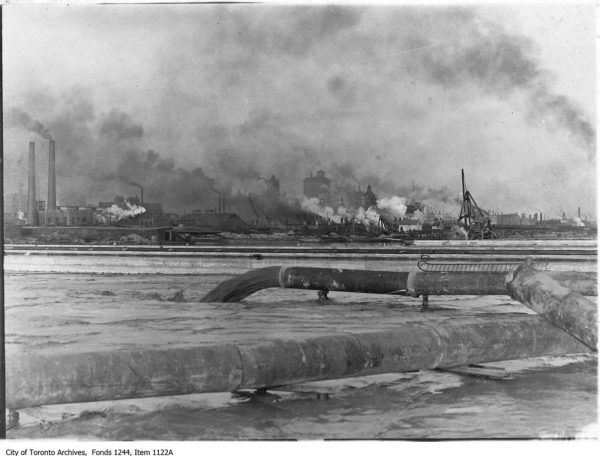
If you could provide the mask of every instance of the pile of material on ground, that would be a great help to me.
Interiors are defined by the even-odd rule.
[[[80,236],[68,233],[61,232],[57,231],[53,231],[53,232],[41,234],[37,239],[39,243],[60,244],[84,244],[85,240],[80,237]]]
[[[149,240],[137,234],[133,233],[126,236],[121,236],[119,239],[119,243],[122,244],[149,244],[150,242]]]

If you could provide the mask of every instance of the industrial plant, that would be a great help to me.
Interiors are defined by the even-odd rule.
[[[47,200],[40,199],[37,187],[36,142],[30,141],[28,147],[28,183],[26,196],[22,190],[5,198],[4,224],[6,241],[42,238],[58,241],[103,242],[111,243],[136,240],[142,243],[189,243],[220,240],[232,233],[239,235],[270,235],[283,234],[304,237],[317,237],[323,241],[381,241],[421,239],[482,239],[514,237],[559,237],[564,236],[587,237],[596,236],[596,223],[583,216],[579,207],[576,216],[568,219],[564,211],[561,219],[546,219],[541,212],[532,214],[516,213],[505,214],[481,209],[465,186],[463,171],[463,201],[455,200],[457,213],[442,212],[411,197],[379,197],[370,183],[362,190],[360,183],[339,185],[321,169],[303,179],[303,195],[299,198],[289,198],[280,192],[280,181],[275,175],[263,180],[266,189],[261,193],[228,196],[220,192],[216,194],[216,208],[191,208],[180,214],[165,211],[162,203],[144,200],[144,184],[131,181],[125,183],[134,191],[129,196],[115,195],[113,200],[81,205],[57,205],[56,144],[51,138],[48,145]]]

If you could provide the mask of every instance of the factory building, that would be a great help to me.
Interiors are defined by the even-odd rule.
[[[4,212],[8,214],[17,214],[22,211],[24,217],[24,215],[27,210],[27,198],[23,191],[22,185],[19,186],[19,191],[17,192],[5,195],[4,202]]]
[[[235,214],[227,213],[216,213],[212,211],[208,211],[194,210],[193,212],[185,214],[180,217],[180,225],[190,225],[208,230],[217,231],[222,231],[236,233],[245,233],[249,232],[249,225],[243,220]]]
[[[520,214],[516,213],[504,214],[497,214],[497,213],[490,216],[491,223],[495,225],[508,226],[534,226],[542,223],[542,213],[538,214],[538,213],[526,215],[525,213]]]
[[[498,214],[494,217],[496,217],[496,224],[499,225],[520,225],[521,219],[521,218],[518,213],[514,213],[510,214]]]
[[[38,200],[36,192],[36,163],[35,142],[29,142],[28,190],[26,204],[23,204],[22,191],[12,196],[12,211],[16,210],[18,223],[26,223],[30,225],[68,226],[94,223],[93,209],[80,206],[57,206],[56,199],[55,145],[55,141],[50,138],[48,153],[48,185],[47,200]]]
[[[421,231],[423,226],[423,225],[419,220],[415,219],[403,219],[399,221],[398,227],[398,231],[402,232]]]
[[[315,176],[311,175],[303,180],[304,195],[310,198],[319,198],[319,195],[324,194],[329,194],[331,182],[331,180],[325,176],[325,172],[321,170],[318,170]]]
[[[69,206],[60,206],[53,210],[40,210],[38,213],[38,220],[40,225],[53,226],[71,226],[90,225],[95,224],[94,209],[89,207]]]
[[[315,176],[311,175],[303,180],[304,191],[304,195],[309,198],[318,198],[320,206],[325,206],[333,208],[334,210],[341,206],[345,208],[353,210],[362,206],[364,198],[364,193],[360,192],[360,185],[357,190],[351,186],[334,187],[331,180],[327,178],[324,171],[318,170]]]
[[[55,227],[65,226],[120,225],[100,228],[105,230],[125,228],[132,229],[136,226],[141,230],[153,226],[172,227],[177,224],[186,225],[206,231],[225,231],[239,233],[248,233],[251,227],[244,220],[254,223],[253,229],[272,227],[286,227],[289,223],[296,224],[305,223],[311,219],[300,207],[300,203],[287,200],[280,193],[280,180],[274,175],[264,181],[268,189],[264,194],[248,196],[235,202],[235,215],[229,206],[229,213],[225,212],[225,197],[219,193],[219,211],[194,211],[179,217],[174,214],[165,214],[161,203],[144,202],[144,190],[141,184],[131,182],[127,184],[140,188],[140,195],[128,197],[118,196],[112,201],[98,203],[97,207],[86,206],[85,200],[71,200],[69,205],[58,205],[56,196],[55,143],[50,139],[48,150],[48,188],[46,200],[38,199],[36,192],[35,142],[29,142],[28,192],[21,187],[17,193],[8,194],[5,200],[4,223],[18,231],[22,225]],[[303,180],[305,197],[318,199],[321,206],[332,208],[334,214],[341,205],[351,214],[360,207],[366,209],[377,204],[377,197],[370,184],[364,194],[352,184],[339,186],[325,175],[325,171],[320,170]],[[578,218],[567,219],[565,212],[560,219],[546,221],[541,214],[491,214],[492,223],[508,230],[512,229],[525,230],[543,229],[561,231],[576,231],[592,226],[585,215],[581,221],[581,209],[577,208]],[[421,203],[413,201],[407,204],[406,217],[394,220],[393,227],[405,231],[434,231],[437,227],[456,222],[429,212]],[[117,206],[123,211],[111,210],[113,205]],[[146,212],[140,214],[142,206]]]
[[[94,225],[101,223],[110,223],[119,221],[113,216],[105,211],[115,204],[125,211],[131,208],[127,205],[141,206],[142,201],[136,197],[125,198],[121,196],[116,197],[114,201],[99,203],[98,208],[88,207],[85,203],[73,205],[57,205],[56,192],[56,173],[55,166],[56,160],[55,141],[50,138],[48,150],[48,183],[47,200],[38,200],[36,190],[36,159],[35,142],[29,142],[28,184],[26,200],[21,189],[10,197],[4,209],[11,215],[5,218],[5,223],[25,224],[33,226],[43,225],[48,226],[61,226]],[[164,224],[170,222],[170,217],[163,215],[162,204],[158,203],[143,203],[146,210],[144,216],[138,216],[133,223],[139,225],[147,225]],[[140,184],[130,183],[140,188],[143,199],[143,190]]]
[[[326,206],[336,209],[341,206],[347,209],[354,210],[362,205],[363,193],[348,187],[347,189],[339,189],[331,191],[328,194],[319,194],[319,205]]]
[[[115,205],[125,211],[129,210],[133,207],[142,207],[146,210],[143,214],[137,215],[133,218],[128,218],[119,220],[119,224],[146,226],[163,225],[167,225],[171,223],[171,216],[163,213],[163,207],[161,203],[143,202],[136,196],[125,197],[121,195],[117,195],[112,202],[99,202],[98,207],[102,212],[107,222],[110,223],[117,221],[113,219],[110,212],[105,211]]]

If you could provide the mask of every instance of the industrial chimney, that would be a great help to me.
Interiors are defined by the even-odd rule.
[[[578,207],[578,217],[580,220],[581,216],[581,209],[582,208]]]
[[[37,225],[37,214],[36,191],[35,159],[35,142],[29,142],[29,163],[28,186],[28,202],[27,206],[28,214],[28,220],[30,225]]]
[[[140,190],[140,206],[143,206],[144,202],[143,187],[142,185],[136,182],[129,182],[128,184],[139,188]]]
[[[56,185],[55,162],[55,141],[50,138],[49,145],[48,175],[48,198],[47,209],[52,211],[56,210]]]

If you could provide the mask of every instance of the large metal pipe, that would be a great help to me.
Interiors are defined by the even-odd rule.
[[[457,295],[461,294],[482,295],[504,295],[509,294],[506,285],[507,273],[499,272],[468,272],[454,273],[416,272],[409,276],[408,289],[419,295]],[[590,273],[574,271],[547,271],[547,275],[563,286],[587,296],[596,296],[598,290],[596,273]]]
[[[55,142],[52,138],[49,141],[48,178],[48,200],[47,209],[52,211],[56,210],[56,185],[55,162]]]
[[[543,356],[590,352],[586,347],[570,336],[536,315],[501,315],[468,317],[463,320],[445,320],[443,324],[433,322],[398,325],[396,330],[358,333],[338,333],[302,339],[276,339],[254,344],[231,344],[137,351],[109,351],[90,353],[48,355],[44,356],[21,355],[7,358],[6,407],[13,409],[51,404],[226,391],[250,388],[261,388],[320,380],[394,372],[462,366],[478,363]]]
[[[358,270],[303,267],[287,267],[275,266],[250,271],[223,282],[205,296],[202,302],[236,302],[257,291],[268,288],[289,288],[384,294],[417,295],[504,295],[508,294],[506,287],[506,272],[425,272],[419,271],[405,272]],[[550,272],[550,277],[584,294],[596,294],[597,290],[595,274],[578,272],[569,273],[561,272]]]
[[[35,142],[29,142],[29,158],[28,181],[28,203],[27,207],[28,213],[28,221],[30,225],[37,225],[37,212],[36,189],[36,181],[35,158]]]
[[[536,312],[555,326],[565,331],[583,343],[592,350],[597,351],[597,323],[598,319],[597,304],[586,298],[576,291],[564,286],[546,273],[536,270],[529,265],[525,264],[518,268],[507,279],[507,288],[511,296]]]

